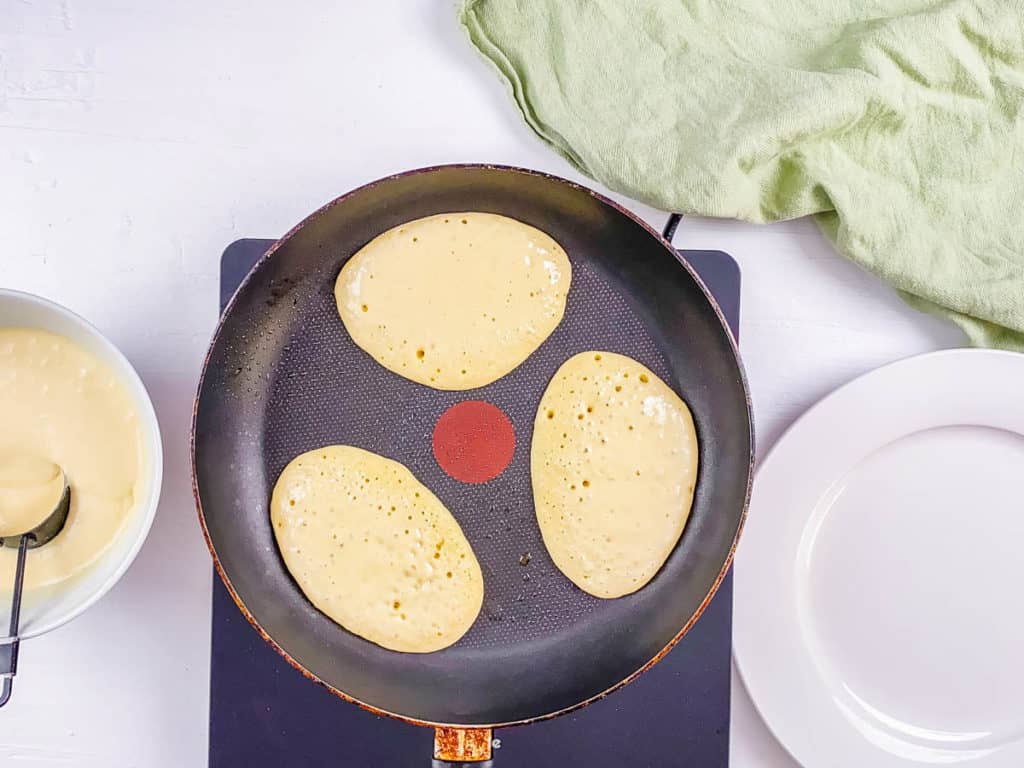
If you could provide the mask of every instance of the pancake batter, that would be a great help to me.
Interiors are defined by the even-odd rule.
[[[18,328],[0,328],[0,534],[9,535],[34,527],[51,512],[62,487],[59,467],[66,473],[71,490],[71,504],[65,528],[53,541],[28,553],[25,578],[26,590],[59,584],[84,572],[106,552],[129,520],[139,492],[142,438],[134,403],[115,373],[83,348],[64,337],[41,330]],[[7,548],[0,550],[0,590],[9,590],[13,580],[16,551]]]

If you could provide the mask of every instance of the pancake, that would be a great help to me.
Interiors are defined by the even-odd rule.
[[[600,598],[615,598],[638,590],[653,578],[678,542],[690,512],[698,464],[698,443],[691,414],[685,403],[651,371],[633,359],[613,353],[590,351],[573,356],[560,367],[543,394],[535,420],[531,454],[531,469],[536,512],[544,543],[556,566],[581,589]]]
[[[433,652],[455,643],[473,624],[482,606],[483,582],[480,567],[457,521],[446,508],[403,464],[352,446],[329,446],[297,456],[284,468],[274,488],[271,503],[271,524],[286,566],[306,596],[322,612],[354,634],[391,650],[418,653]]]
[[[358,251],[339,272],[334,291],[342,321],[354,342],[386,368],[410,380],[441,390],[467,390],[490,384],[516,368],[553,332],[563,317],[572,269],[564,250],[544,232],[510,218],[489,213],[457,212],[421,218],[386,231]]]

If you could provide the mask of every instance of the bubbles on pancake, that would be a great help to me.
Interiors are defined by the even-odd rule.
[[[563,249],[545,233],[516,220],[493,214],[468,212],[428,217],[407,223],[379,235],[350,258],[340,272],[334,289],[340,316],[353,340],[385,367],[414,381],[443,390],[465,390],[491,383],[515,368],[542,343],[562,319],[571,279],[571,265]]]
[[[394,651],[427,652],[453,644],[471,626],[482,604],[483,585],[480,568],[457,522],[439,500],[400,463],[351,446],[332,446],[299,456],[284,469],[275,486],[271,506],[272,527],[285,563],[304,593],[317,607],[348,630]]]
[[[625,356],[607,352],[585,352],[565,362],[549,383],[538,408],[531,450],[531,465],[536,511],[544,540],[557,566],[578,586],[599,597],[616,597],[639,589],[656,574],[678,540],[689,512],[697,466],[697,438],[688,408],[666,384],[641,364]]]

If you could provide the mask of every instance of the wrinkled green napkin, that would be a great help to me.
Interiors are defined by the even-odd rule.
[[[473,43],[500,70],[529,126],[584,173],[625,194],[666,210],[763,222],[813,214],[840,251],[900,289],[915,306],[948,315],[963,327],[974,344],[1024,350],[1024,5],[1023,1],[819,0],[464,0],[459,16]]]

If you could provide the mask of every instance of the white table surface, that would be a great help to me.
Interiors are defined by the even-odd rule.
[[[186,447],[190,413],[200,362],[216,318],[219,252],[241,236],[275,237],[329,199],[368,180],[404,169],[445,162],[488,161],[542,169],[588,183],[528,132],[494,75],[464,40],[449,0],[413,0],[366,3],[326,0],[287,3],[247,0],[140,2],[123,0],[0,0],[0,284],[45,295],[84,315],[112,338],[135,364],[154,398],[165,441],[164,489],[155,526],[136,563],[110,595],[72,624],[24,645],[13,702],[0,713],[0,764],[36,768],[175,768],[205,765],[207,752],[211,570],[191,497]],[[676,237],[682,247],[727,250],[743,268],[741,347],[753,391],[758,444],[762,453],[800,412],[829,390],[866,370],[903,356],[963,342],[955,328],[907,308],[889,287],[838,256],[808,220],[761,227],[715,220],[687,220]],[[795,766],[767,731],[734,674],[731,753],[734,768]],[[666,214],[615,196],[659,227]]]

